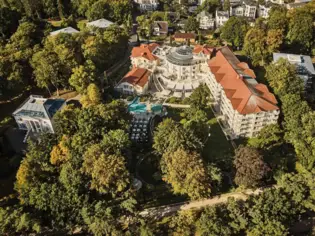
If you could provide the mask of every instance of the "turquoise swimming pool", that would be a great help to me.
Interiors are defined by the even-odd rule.
[[[132,113],[144,113],[148,112],[147,109],[147,105],[144,103],[139,103],[140,101],[140,97],[136,97],[133,101],[128,104],[128,111]],[[155,113],[162,112],[163,110],[163,106],[160,104],[151,104],[151,111]]]

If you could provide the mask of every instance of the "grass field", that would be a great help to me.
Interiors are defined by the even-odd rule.
[[[210,130],[211,136],[210,136],[205,144],[204,148],[202,152],[202,155],[205,160],[210,163],[215,163],[221,168],[224,170],[230,170],[232,163],[232,158],[234,154],[234,150],[232,144],[226,138],[219,124],[212,111],[209,109],[208,111],[209,121],[211,129]]]

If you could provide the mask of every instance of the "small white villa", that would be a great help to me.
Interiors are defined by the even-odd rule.
[[[51,36],[55,36],[61,33],[72,34],[79,33],[79,31],[71,27],[67,27],[65,28],[51,32],[50,35]]]
[[[53,120],[54,115],[65,105],[65,99],[46,99],[41,96],[31,95],[27,100],[22,103],[18,109],[12,114],[20,130],[27,130],[28,132],[41,133],[41,132],[54,133]]]
[[[104,29],[108,28],[110,25],[114,24],[114,23],[106,19],[98,19],[100,20],[93,21],[86,24],[87,27],[92,27]]]

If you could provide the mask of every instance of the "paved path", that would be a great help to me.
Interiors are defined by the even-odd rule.
[[[212,206],[218,204],[227,202],[228,198],[232,197],[233,198],[241,200],[245,200],[251,195],[257,195],[263,192],[265,190],[259,189],[255,190],[245,190],[242,192],[225,194],[213,197],[213,198],[196,201],[186,202],[182,202],[154,208],[150,208],[146,209],[141,212],[140,213],[141,216],[145,217],[149,217],[154,219],[158,219],[162,217],[170,215],[177,212],[178,211],[182,210],[199,209],[208,206]]]

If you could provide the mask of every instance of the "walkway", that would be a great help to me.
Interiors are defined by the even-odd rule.
[[[248,189],[243,191],[244,192],[230,193],[221,195],[213,197],[213,198],[196,201],[186,202],[182,202],[174,204],[152,208],[146,209],[141,212],[140,213],[141,216],[145,217],[149,217],[154,219],[158,219],[175,213],[178,211],[182,210],[199,209],[205,207],[227,202],[228,198],[234,198],[240,200],[245,200],[251,195],[258,195],[264,191],[264,190],[272,188],[274,186],[272,186],[268,188],[252,190]]]

